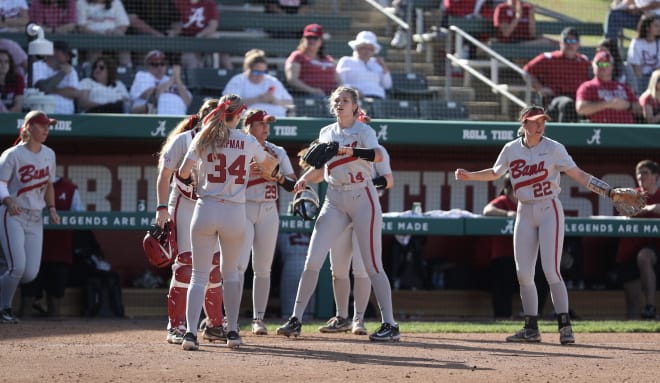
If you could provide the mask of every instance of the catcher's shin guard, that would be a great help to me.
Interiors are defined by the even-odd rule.
[[[187,291],[190,283],[192,272],[192,252],[185,252],[177,255],[175,262],[172,267],[173,273],[172,279],[168,296],[168,315],[170,323],[170,328],[186,328],[186,322]]]
[[[223,323],[223,313],[222,306],[223,302],[222,287],[222,276],[220,270],[220,253],[218,252],[213,255],[212,267],[209,278],[209,282],[206,288],[205,293],[204,308],[207,318],[207,323],[209,327],[221,326]]]

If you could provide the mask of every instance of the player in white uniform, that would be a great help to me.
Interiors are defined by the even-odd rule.
[[[360,253],[356,235],[352,224],[346,228],[335,242],[330,251],[330,259],[332,274],[333,289],[336,306],[336,315],[328,321],[326,325],[319,328],[321,333],[330,333],[350,331],[356,335],[367,335],[364,318],[369,301],[371,290],[371,284]],[[383,154],[383,161],[374,163],[374,172],[372,180],[380,194],[384,190],[393,187],[393,179],[389,155],[385,148],[381,146],[380,148]],[[354,309],[352,323],[348,320],[350,287],[349,270],[352,264]]]
[[[506,339],[509,342],[538,342],[542,339],[537,325],[538,311],[538,299],[534,278],[534,273],[537,256],[540,248],[542,266],[549,286],[554,309],[558,316],[558,325],[561,344],[575,343],[575,338],[570,324],[567,289],[560,273],[560,267],[564,235],[564,211],[558,196],[560,189],[560,173],[563,172],[580,184],[598,194],[609,197],[610,186],[603,181],[581,170],[575,163],[562,144],[544,136],[545,121],[550,119],[541,106],[528,106],[521,111],[519,119],[522,125],[519,131],[520,137],[508,143],[504,146],[492,168],[471,172],[460,168],[455,171],[456,180],[475,181],[494,181],[509,171],[515,194],[518,200],[517,215],[514,230],[514,254],[525,321],[524,328]]]
[[[40,267],[43,238],[43,226],[42,211],[44,207],[48,207],[52,223],[59,224],[60,219],[55,208],[55,197],[53,183],[55,179],[56,157],[53,150],[44,145],[49,133],[50,126],[55,124],[56,120],[50,118],[42,111],[35,110],[26,114],[17,139],[14,146],[4,151],[0,157],[0,239],[7,269],[0,276],[0,323],[17,323],[18,321],[12,311],[12,301],[19,284],[31,282],[37,275]]]
[[[279,195],[278,184],[291,193],[295,184],[296,177],[291,163],[285,149],[267,141],[270,130],[270,122],[275,121],[275,117],[263,110],[253,109],[247,112],[244,121],[244,131],[255,138],[279,163],[279,170],[282,175],[277,181],[271,181],[263,177],[260,167],[255,162],[251,163],[250,172],[246,193],[246,205],[247,221],[245,241],[242,248],[239,269],[241,280],[241,291],[243,290],[244,274],[250,261],[250,254],[252,254],[252,268],[254,273],[252,293],[253,301],[253,311],[252,332],[256,335],[267,335],[267,329],[263,321],[270,291],[271,275],[271,268],[276,246],[279,227],[279,214],[277,202]]]
[[[352,223],[356,234],[362,258],[380,307],[382,323],[380,329],[369,336],[372,341],[399,341],[399,325],[394,321],[390,285],[382,265],[382,213],[376,189],[371,179],[373,171],[373,162],[382,162],[383,156],[375,132],[371,127],[359,121],[358,93],[355,89],[341,86],[330,95],[332,113],[336,116],[337,122],[323,128],[320,133],[319,142],[339,142],[339,153],[320,169],[311,168],[296,182],[295,191],[303,190],[308,182],[319,182],[324,179],[328,184],[328,189],[324,203],[314,228],[304,270],[299,285],[293,314],[285,324],[276,330],[278,334],[289,336],[300,334],[302,325],[300,320],[307,304],[316,287],[321,266],[328,251],[347,226]]]
[[[179,169],[178,176],[187,182],[192,182],[193,175],[197,182],[197,191],[198,197],[193,214],[191,225],[192,255],[192,276],[187,298],[187,330],[182,344],[183,350],[198,350],[197,325],[204,298],[204,291],[209,279],[212,263],[213,250],[219,239],[221,251],[221,270],[223,278],[223,295],[227,321],[227,345],[231,348],[240,347],[241,339],[238,333],[238,320],[241,298],[239,267],[240,252],[245,238],[245,229],[247,225],[245,205],[245,194],[249,173],[250,163],[253,159],[262,166],[273,167],[276,160],[269,155],[255,138],[235,128],[240,120],[240,113],[245,107],[239,96],[231,94],[222,97],[217,108],[204,118],[202,129],[192,141],[184,162]]]
[[[186,328],[186,299],[192,271],[192,258],[190,234],[190,225],[197,196],[193,185],[186,185],[174,176],[183,161],[191,141],[201,128],[203,118],[217,107],[218,99],[212,99],[205,102],[200,108],[197,114],[188,117],[181,121],[168,136],[161,152],[159,164],[159,174],[157,182],[157,198],[156,223],[162,228],[168,220],[175,223],[178,252],[172,266],[172,276],[168,296],[168,333],[166,339],[168,343],[181,344]],[[204,309],[207,317],[204,338],[210,340],[224,339],[223,326],[222,293],[219,244],[213,251],[213,264],[210,280],[205,292]]]

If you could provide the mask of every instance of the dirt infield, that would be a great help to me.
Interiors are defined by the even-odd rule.
[[[17,325],[0,325],[0,382],[13,382],[265,382],[454,382],[657,382],[660,369],[660,333],[607,334],[576,334],[578,343],[573,346],[559,346],[557,333],[544,333],[544,342],[540,344],[508,344],[503,341],[504,334],[403,334],[401,343],[375,344],[362,337],[350,335],[328,335],[310,332],[295,340],[273,335],[261,337],[243,333],[244,346],[237,350],[229,350],[223,344],[202,344],[199,352],[185,352],[179,347],[165,343],[164,321],[155,319],[89,320],[67,318],[59,322],[40,320],[25,321]]]

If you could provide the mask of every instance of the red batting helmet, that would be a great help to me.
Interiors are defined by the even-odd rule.
[[[149,262],[154,266],[159,268],[163,268],[171,264],[178,253],[178,249],[176,241],[175,226],[173,222],[169,221],[161,228],[157,225],[153,225],[147,232],[143,241],[143,248]]]

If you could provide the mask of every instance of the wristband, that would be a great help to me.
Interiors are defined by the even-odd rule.
[[[375,149],[357,148],[353,148],[352,151],[353,155],[351,156],[366,160],[367,161],[373,162],[375,158]]]
[[[158,204],[156,209],[157,211],[162,210],[168,210],[168,205],[166,204]]]
[[[373,178],[373,180],[372,181],[377,190],[381,190],[386,188],[387,184],[387,179],[384,177],[386,176],[380,176]]]
[[[591,175],[587,184],[587,188],[593,192],[607,198],[611,198],[610,197],[611,186],[605,182]]]
[[[282,187],[284,189],[289,192],[292,192],[294,189],[296,182],[296,181],[291,179],[287,177],[282,177],[284,178],[284,182],[280,184]]]
[[[54,205],[49,205],[47,206],[49,210],[54,210],[56,209]]]

